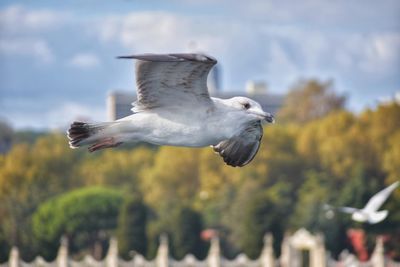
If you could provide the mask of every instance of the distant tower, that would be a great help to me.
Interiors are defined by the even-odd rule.
[[[251,80],[246,83],[246,93],[249,95],[257,95],[266,94],[267,92],[267,86],[265,82],[261,81],[253,81]]]
[[[110,91],[107,97],[107,116],[109,121],[113,121],[129,115],[133,113],[131,111],[132,105],[132,101],[133,103],[136,99],[136,95],[133,93],[129,92],[115,91]]]
[[[395,92],[394,99],[395,102],[399,104],[400,104],[400,91],[396,91],[398,92]]]

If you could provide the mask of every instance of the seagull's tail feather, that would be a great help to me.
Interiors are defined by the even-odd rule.
[[[88,145],[92,145],[89,147],[89,151],[92,152],[100,149],[117,146],[123,142],[116,142],[114,138],[105,134],[107,128],[115,123],[111,122],[91,124],[91,123],[78,122],[74,121],[71,125],[67,132],[70,147],[74,149],[83,146]]]

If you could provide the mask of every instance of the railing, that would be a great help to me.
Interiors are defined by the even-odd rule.
[[[25,262],[20,259],[18,249],[14,246],[10,253],[9,261],[0,265],[0,267],[275,267],[275,263],[272,251],[272,237],[268,234],[265,238],[265,245],[261,257],[257,260],[251,260],[243,254],[238,255],[235,260],[228,260],[220,256],[219,238],[212,238],[210,249],[208,255],[204,261],[197,260],[193,255],[186,255],[180,262],[169,257],[168,241],[165,235],[160,238],[160,244],[155,259],[149,260],[138,254],[134,256],[132,260],[126,261],[118,257],[118,246],[117,242],[113,237],[110,241],[109,249],[104,260],[100,261],[95,260],[92,256],[88,255],[84,257],[81,261],[73,261],[68,255],[68,245],[65,239],[62,241],[56,259],[52,262],[47,262],[40,256],[31,262]]]
[[[39,256],[31,262],[25,262],[20,259],[18,249],[14,246],[10,253],[9,261],[0,265],[0,267],[279,267],[301,267],[301,249],[306,249],[310,250],[310,267],[400,267],[400,264],[384,257],[383,244],[383,240],[378,237],[376,245],[370,260],[367,262],[359,262],[355,256],[346,252],[342,253],[338,261],[331,259],[326,252],[325,249],[322,235],[312,235],[304,229],[300,229],[294,235],[285,237],[282,244],[282,254],[279,260],[274,259],[272,244],[272,236],[268,233],[264,238],[264,246],[259,258],[255,260],[250,259],[244,254],[239,254],[234,260],[228,260],[221,256],[219,241],[216,237],[211,240],[211,245],[206,259],[202,261],[198,260],[192,255],[186,255],[183,259],[179,261],[172,259],[169,255],[168,241],[166,236],[161,236],[156,258],[152,260],[148,260],[141,255],[137,254],[131,260],[126,261],[118,257],[118,245],[115,238],[111,238],[109,249],[105,258],[101,261],[95,260],[92,256],[88,255],[80,261],[76,261],[71,259],[68,254],[68,246],[66,238],[62,240],[56,259],[52,262],[46,262],[43,258]]]

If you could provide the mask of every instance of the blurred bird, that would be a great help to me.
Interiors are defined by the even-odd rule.
[[[119,57],[125,59],[137,59],[136,66],[137,101],[133,103],[133,114],[113,122],[95,123],[73,122],[67,132],[71,149],[87,145],[90,152],[101,149],[115,147],[126,142],[145,142],[158,145],[164,145],[194,147],[212,146],[215,152],[220,154],[228,165],[241,167],[249,163],[257,153],[263,133],[262,122],[274,123],[274,118],[270,113],[263,111],[259,103],[246,97],[234,97],[230,99],[223,99],[210,97],[207,87],[207,76],[210,70],[217,62],[214,58],[201,54],[145,54]]]
[[[379,209],[394,190],[396,189],[400,182],[398,181],[396,182],[377,193],[372,197],[371,197],[363,209],[359,209],[351,207],[340,207],[336,208],[327,204],[322,207],[327,211],[326,217],[334,217],[329,214],[328,216],[328,212],[336,209],[340,211],[345,213],[352,214],[352,220],[359,222],[367,222],[371,224],[375,224],[380,222],[384,220],[388,215],[388,211],[386,210],[378,211]]]

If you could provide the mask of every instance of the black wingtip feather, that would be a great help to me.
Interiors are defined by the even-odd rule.
[[[83,122],[73,122],[67,132],[68,139],[70,139],[69,144],[71,148],[75,148],[79,147],[79,143],[83,140],[87,138],[91,135],[90,132],[90,128],[88,124]]]

